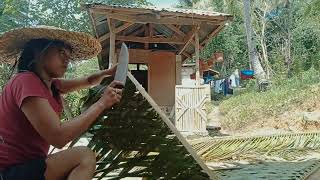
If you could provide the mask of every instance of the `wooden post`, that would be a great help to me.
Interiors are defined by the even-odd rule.
[[[181,79],[181,73],[182,59],[181,55],[176,55],[176,85],[180,85],[182,84]]]
[[[116,35],[114,31],[114,22],[113,24],[112,19],[108,18],[108,22],[110,34],[110,39],[109,56],[109,68],[110,68],[116,64],[115,49],[115,45]]]
[[[145,31],[145,37],[149,37],[149,25],[147,24],[144,25]],[[149,43],[146,42],[144,45],[144,49],[149,49]]]
[[[200,48],[199,39],[199,34],[197,30],[195,33],[195,52],[196,64],[195,68],[196,66],[196,85],[199,86],[200,84],[200,79],[199,64],[200,55],[199,52]]]

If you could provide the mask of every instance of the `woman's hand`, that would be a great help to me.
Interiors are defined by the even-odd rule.
[[[109,69],[102,70],[97,73],[95,73],[91,75],[87,78],[87,83],[88,81],[89,85],[96,85],[100,83],[101,83],[102,80],[106,77],[110,76],[114,76],[117,68],[117,63],[116,65]]]
[[[117,81],[113,81],[104,91],[103,95],[102,96],[99,100],[100,103],[107,109],[111,107],[115,104],[120,102],[122,95],[122,89],[118,89],[114,87],[119,86],[123,86],[123,84],[121,82]]]
[[[117,66],[117,64],[114,65],[114,66],[109,69],[102,70],[102,74],[106,75],[107,77],[109,75],[114,76],[116,72]]]

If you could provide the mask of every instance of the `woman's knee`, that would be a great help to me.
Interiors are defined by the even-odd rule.
[[[89,165],[90,164],[95,165],[96,163],[96,156],[94,152],[89,148],[84,146],[81,146],[77,147],[73,147],[79,151],[81,160],[81,163],[84,163]]]
[[[45,174],[46,179],[60,179],[67,176],[73,169],[80,166],[84,169],[92,171],[94,171],[96,163],[96,159],[95,154],[93,151],[86,147],[75,147],[50,155],[46,160],[46,164],[47,166]]]

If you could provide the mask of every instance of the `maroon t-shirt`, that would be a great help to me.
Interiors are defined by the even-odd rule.
[[[60,96],[55,98],[51,94],[49,90],[39,78],[33,72],[23,72],[15,75],[6,85],[0,95],[0,169],[1,170],[11,165],[22,163],[28,160],[38,158],[44,158],[48,155],[49,145],[38,133],[33,127],[20,108],[24,99],[28,97],[38,97],[47,99],[55,112],[60,115],[63,109]],[[59,79],[52,82],[59,88],[60,83]],[[3,142],[1,142],[2,137]]]

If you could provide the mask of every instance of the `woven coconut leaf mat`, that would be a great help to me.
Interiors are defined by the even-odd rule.
[[[192,148],[170,122],[154,103],[130,73],[128,73],[129,78],[126,83],[123,93],[121,102],[109,110],[107,110],[100,116],[96,122],[87,132],[93,136],[89,142],[88,146],[98,154],[95,178],[100,179],[119,179],[127,177],[142,177],[146,179],[218,179],[200,159]],[[112,80],[106,78],[102,84],[94,88],[90,89],[88,94],[84,99],[83,111],[99,99],[104,89]]]
[[[216,138],[208,137],[189,141],[200,157],[207,162],[209,166],[215,169],[221,179],[231,180],[254,179],[305,179],[309,175],[320,167],[320,132],[293,133],[279,134],[259,136],[227,137],[220,137]]]
[[[241,164],[239,168],[230,170],[217,171],[219,178],[225,180],[263,180],[267,179],[270,180],[301,180],[307,178],[314,170],[318,169],[320,164],[320,159],[316,160],[312,160],[297,162],[265,162],[256,164],[242,165]]]
[[[201,180],[208,179],[238,180],[269,179],[281,179],[285,180],[294,179],[303,179],[306,177],[320,166],[320,159],[315,159],[306,161],[294,162],[266,162],[254,164],[243,164],[231,169],[209,170],[203,160],[211,159],[215,154],[219,154],[223,156],[223,149],[218,148],[216,142],[212,143],[211,139],[192,144],[194,148],[185,140],[150,97],[129,72],[129,77],[123,92],[123,97],[120,103],[111,109],[104,111],[93,126],[87,131],[91,136],[88,146],[97,153],[97,168],[95,174],[95,179],[120,179],[124,178],[163,179]],[[112,80],[106,78],[102,84],[89,90],[88,94],[83,100],[84,102],[82,110],[86,109],[100,98],[104,89]],[[206,147],[212,151],[208,157],[203,156],[203,152],[204,148],[199,146]],[[214,147],[221,149],[220,153],[213,153],[213,149],[217,152]],[[239,145],[235,145],[243,151],[248,149]],[[196,154],[195,149],[202,159]],[[229,153],[234,154],[234,149]],[[246,143],[250,141],[253,139],[249,139]]]

